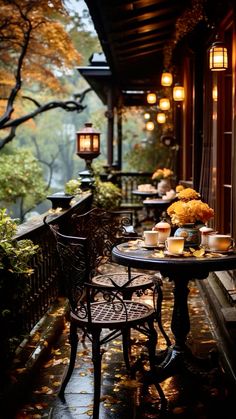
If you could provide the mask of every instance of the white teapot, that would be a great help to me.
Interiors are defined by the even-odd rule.
[[[154,230],[158,231],[158,243],[160,244],[164,244],[168,236],[169,238],[171,231],[171,227],[169,223],[167,221],[163,220],[159,222],[153,227],[153,231]]]
[[[215,230],[211,228],[206,226],[204,226],[199,229],[199,230],[201,234],[201,241],[200,245],[204,247],[208,247],[208,239],[209,235],[213,233],[214,231]]]

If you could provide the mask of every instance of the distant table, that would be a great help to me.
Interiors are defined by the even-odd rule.
[[[160,196],[157,190],[152,191],[148,191],[132,190],[132,194],[137,196],[141,198],[139,199],[142,200],[142,202],[147,198],[152,198]],[[145,207],[146,212],[146,216],[142,219],[142,222],[151,220],[152,219],[150,216],[150,209],[149,207]]]
[[[155,270],[159,271],[164,277],[168,277],[174,284],[174,303],[171,324],[171,329],[175,338],[175,344],[168,351],[166,357],[162,363],[157,366],[156,372],[159,382],[181,371],[181,368],[186,367],[188,358],[192,361],[193,357],[189,349],[186,345],[186,339],[190,329],[190,322],[187,302],[189,293],[188,284],[190,280],[198,279],[201,280],[207,278],[210,271],[223,271],[236,269],[236,253],[229,253],[225,255],[219,255],[208,257],[197,258],[193,256],[189,257],[177,257],[167,256],[161,257],[154,250],[146,249],[136,246],[130,246],[129,243],[124,243],[114,247],[112,251],[112,257],[113,261],[119,264],[136,268]]]
[[[174,199],[170,199],[154,198],[152,199],[146,198],[143,202],[144,205],[149,213],[152,208],[154,212],[154,220],[155,222],[159,222],[162,215],[167,209],[170,204],[174,201]]]

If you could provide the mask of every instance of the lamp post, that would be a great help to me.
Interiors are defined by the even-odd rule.
[[[85,123],[85,127],[76,133],[77,141],[77,147],[76,154],[80,157],[85,160],[85,168],[82,172],[78,173],[81,178],[81,185],[82,189],[88,189],[93,186],[94,181],[93,170],[91,165],[93,159],[99,156],[100,152],[100,132],[96,131],[92,128],[92,123]]]

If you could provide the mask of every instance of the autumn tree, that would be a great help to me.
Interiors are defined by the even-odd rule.
[[[58,99],[65,91],[65,86],[60,82],[62,74],[80,63],[81,56],[73,45],[64,25],[70,21],[63,0],[0,0],[0,91],[2,114],[0,118],[0,130],[3,134],[0,140],[0,150],[14,138],[18,126],[43,112],[56,108],[61,108],[67,111],[75,111],[80,112],[85,108],[82,104],[87,90],[77,96],[76,100],[52,100],[43,104],[39,100],[40,91],[54,93]],[[31,110],[24,114],[22,103],[25,99],[31,103]],[[32,91],[37,94],[37,99],[32,95]]]
[[[0,157],[0,202],[10,205],[11,209],[13,210],[12,205],[16,203],[17,211],[17,215],[22,222],[26,213],[31,210],[46,197],[48,186],[43,179],[42,169],[33,154],[28,150],[21,149],[13,152],[10,154],[3,153]]]

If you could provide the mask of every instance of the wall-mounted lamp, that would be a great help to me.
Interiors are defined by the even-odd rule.
[[[162,75],[161,76],[161,85],[164,86],[171,86],[173,81],[173,78],[171,73],[167,71],[163,71]]]
[[[146,130],[149,131],[153,131],[154,129],[154,123],[152,121],[148,121],[145,126]]]
[[[85,160],[85,170],[79,173],[79,174],[82,179],[82,188],[88,188],[92,186],[94,180],[93,175],[93,171],[91,167],[92,160],[97,157],[100,153],[100,132],[96,131],[92,128],[92,123],[85,123],[85,127],[81,130],[76,133],[77,141],[77,147],[76,154]]]
[[[149,120],[150,118],[150,114],[147,112],[145,112],[144,117],[145,120]]]
[[[157,99],[156,93],[152,92],[149,92],[147,95],[147,103],[150,104],[155,104]]]
[[[218,35],[215,42],[214,42],[211,46],[209,50],[209,67],[211,71],[223,71],[227,69],[228,67],[228,56],[227,49],[223,42],[222,41],[218,41]]]
[[[170,102],[169,98],[161,98],[159,102],[159,108],[162,110],[169,110],[170,108]]]
[[[180,84],[176,84],[173,89],[173,99],[176,101],[183,101],[185,97],[184,87],[179,85]]]
[[[166,117],[165,113],[160,112],[158,113],[157,114],[157,122],[160,124],[164,124],[166,121]]]

